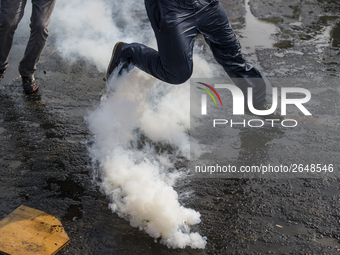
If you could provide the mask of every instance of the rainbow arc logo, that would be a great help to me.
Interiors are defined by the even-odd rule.
[[[207,84],[200,82],[196,82],[198,83],[205,86],[211,90],[217,97],[218,98],[221,105],[222,107],[222,102],[220,97],[216,90],[211,86]],[[216,101],[213,95],[209,90],[199,87],[197,87],[197,88],[206,92],[213,100],[215,104],[216,105],[217,105]]]

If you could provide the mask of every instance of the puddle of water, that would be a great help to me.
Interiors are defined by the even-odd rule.
[[[44,130],[48,130],[45,134],[46,138],[50,139],[53,138],[57,138],[61,140],[65,137],[64,136],[63,134],[59,134],[57,131],[53,130],[50,130],[56,127],[58,125],[54,123],[46,123],[44,124],[40,124],[40,127],[44,129]]]
[[[312,230],[303,226],[297,225],[287,225],[281,222],[278,222],[274,223],[274,229],[279,232],[284,233],[282,234],[293,236],[297,234],[307,234]]]
[[[298,234],[313,234],[314,238],[312,240],[328,247],[335,248],[337,249],[340,248],[340,244],[338,240],[334,238],[315,238],[315,230],[313,229],[298,225],[286,225],[285,223],[278,221],[277,220],[274,224],[274,229],[279,232],[285,234],[285,235],[294,236]]]
[[[70,205],[67,210],[65,215],[61,218],[64,223],[66,223],[79,220],[81,219],[83,214],[82,211],[83,207],[80,203],[80,205]]]
[[[299,142],[300,141],[290,139],[286,137],[281,137],[283,138],[275,139],[274,139],[267,144],[278,144],[291,147],[297,147],[299,148],[304,146]]]
[[[252,14],[250,10],[249,1],[245,2],[246,14],[245,21],[246,23],[244,28],[240,30],[240,37],[239,39],[241,43],[243,49],[242,51],[246,53],[253,53],[257,47],[266,48],[273,48],[275,43],[278,43],[271,36],[277,32],[277,24],[281,23],[281,18],[258,19]]]
[[[291,41],[287,40],[283,40],[281,41],[280,41],[273,43],[273,46],[277,48],[284,49],[286,49],[294,47],[294,46]]]
[[[336,16],[321,16],[316,24],[317,25],[311,26],[309,37],[305,39],[314,42],[318,43],[319,52],[322,52],[322,47],[329,46],[336,47],[340,47],[340,22],[336,22],[340,17]]]
[[[25,95],[24,95],[26,99],[26,101],[31,103],[33,103],[29,105],[31,106],[35,106],[35,105],[39,107],[45,107],[45,105],[43,104],[33,104],[35,103],[39,103],[41,102],[41,98],[42,96],[36,93],[38,93],[38,90],[35,94]]]
[[[5,117],[4,122],[14,122],[18,120],[20,118],[18,116],[14,115],[8,115],[10,116],[6,116],[6,119]]]
[[[20,166],[21,166],[21,161],[13,161],[11,162],[10,162],[8,166],[10,167],[8,168],[16,168]]]
[[[260,254],[288,254],[292,252],[296,247],[292,245],[290,246],[286,246],[271,244],[260,242],[258,241],[254,244],[249,244],[250,250],[255,251],[264,252]]]
[[[54,132],[48,132],[46,133],[45,134],[46,138],[49,139],[56,138],[62,140],[64,137],[65,136]]]
[[[54,178],[51,178],[46,181],[48,185],[45,189],[55,192],[57,192],[60,194],[56,197],[63,198],[68,198],[72,199],[76,201],[81,201],[80,197],[81,197],[84,191],[84,190],[79,184],[75,182],[70,178],[69,178],[65,180],[58,180]]]
[[[266,130],[259,130],[261,131],[255,130],[246,130],[248,129],[243,130],[240,134],[241,144],[241,148],[246,149],[253,149],[266,148],[267,144],[271,144],[269,143],[274,139],[279,139],[283,137],[284,136],[284,132],[283,131],[279,129],[273,128],[274,129]]]
[[[55,123],[51,124],[47,123],[49,124],[40,124],[40,127],[46,130],[54,128],[56,125]]]
[[[334,197],[332,196],[336,197],[339,197],[340,195],[340,191],[339,189],[331,188],[324,188],[326,189],[321,189],[320,192],[329,196]]]
[[[315,240],[316,242],[328,247],[330,247],[338,249],[340,248],[340,244],[337,239],[333,238],[323,238],[321,239],[317,239]]]
[[[336,24],[332,29],[330,33],[331,41],[331,43],[333,47],[340,47],[340,22]]]
[[[265,19],[256,18],[251,12],[248,0],[245,4],[246,14],[244,19],[239,19],[238,23],[242,24],[236,26],[240,37],[239,39],[243,48],[243,52],[248,53],[254,53],[257,48],[265,48],[270,49],[272,48],[287,49],[294,47],[292,40],[287,39],[277,40],[274,36],[280,32],[282,38],[298,37],[302,41],[317,42],[318,51],[322,52],[324,47],[332,46],[333,47],[340,47],[340,27],[339,16],[321,16],[317,22],[313,24],[306,24],[302,23],[301,5],[290,6],[293,10],[293,15],[288,17],[296,20],[297,21],[289,24],[290,29],[285,31],[279,31],[278,25],[282,22],[281,17],[277,17]],[[307,30],[303,25],[308,26]]]

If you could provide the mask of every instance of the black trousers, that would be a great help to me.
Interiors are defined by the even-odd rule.
[[[183,83],[191,77],[193,69],[193,48],[196,36],[202,34],[210,48],[217,62],[222,65],[224,69],[236,85],[247,95],[247,87],[253,87],[253,104],[255,107],[265,102],[266,85],[259,71],[246,61],[243,57],[241,51],[241,46],[232,29],[224,9],[218,0],[145,0],[145,4],[148,15],[157,40],[158,47],[158,51],[141,44],[137,43],[128,44],[124,46],[119,58],[117,62],[124,61],[131,62],[140,69],[161,80],[173,84],[179,84]]]

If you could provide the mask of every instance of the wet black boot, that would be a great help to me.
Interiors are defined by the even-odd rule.
[[[23,88],[26,94],[29,94],[35,92],[38,88],[39,86],[35,79],[34,75],[30,75],[32,76],[22,76],[22,82]]]
[[[110,62],[108,66],[106,77],[106,81],[107,79],[108,81],[109,77],[118,66],[119,63],[117,63],[118,58],[120,51],[121,53],[122,47],[127,43],[121,42],[117,42],[114,47],[111,58]],[[121,71],[121,69],[119,72],[120,75]]]

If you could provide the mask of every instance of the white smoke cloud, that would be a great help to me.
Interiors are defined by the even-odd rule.
[[[188,83],[177,87],[162,83],[135,69],[128,74],[114,81],[115,93],[109,93],[102,101],[99,108],[91,113],[87,118],[90,130],[95,136],[95,145],[91,149],[92,156],[98,160],[100,167],[101,184],[104,191],[111,199],[110,208],[120,216],[130,221],[131,226],[142,229],[155,239],[161,238],[161,243],[174,248],[183,248],[187,246],[194,248],[204,248],[207,240],[197,233],[189,233],[187,226],[200,223],[200,213],[184,207],[180,204],[178,195],[173,187],[178,179],[185,177],[186,172],[174,170],[173,158],[177,154],[189,157],[189,138],[187,132],[189,128],[189,106]],[[167,153],[157,153],[154,145],[157,141],[163,144],[170,144],[175,151],[171,154]],[[144,133],[148,139],[142,148],[136,148],[136,144],[142,139],[137,133]]]
[[[147,38],[152,38],[152,32],[148,26],[141,30],[140,24],[141,20],[145,20],[147,16],[144,10],[144,2],[139,0],[130,1],[86,0],[58,0],[53,13],[50,28],[52,32],[58,34],[57,42],[57,46],[62,56],[70,61],[74,61],[79,57],[85,58],[95,64],[100,71],[105,71],[110,58],[112,49],[115,43],[120,40],[131,42],[137,39],[143,39],[142,42],[152,44]]]
[[[99,164],[100,184],[104,193],[111,199],[110,209],[130,222],[131,226],[142,229],[155,239],[160,238],[162,244],[175,248],[185,248],[186,246],[203,249],[206,244],[206,238],[197,233],[190,232],[189,226],[200,223],[200,213],[182,206],[174,186],[181,178],[185,178],[187,169],[175,169],[174,162],[177,156],[190,158],[190,145],[188,131],[190,127],[189,82],[178,86],[169,85],[157,80],[135,68],[130,73],[110,81],[107,86],[107,93],[103,96],[99,106],[85,118],[94,138],[94,144],[89,150],[91,155]],[[58,32],[57,46],[62,56],[71,61],[81,56],[95,64],[100,71],[105,71],[111,55],[111,51],[116,41],[139,42],[155,47],[156,43],[144,9],[144,1],[140,0],[123,1],[87,0],[58,0],[50,29]],[[199,55],[195,54],[194,77],[212,77],[212,71],[209,64]],[[165,148],[171,145],[171,151],[160,152],[156,149],[159,144]],[[196,145],[198,155],[201,148]]]

